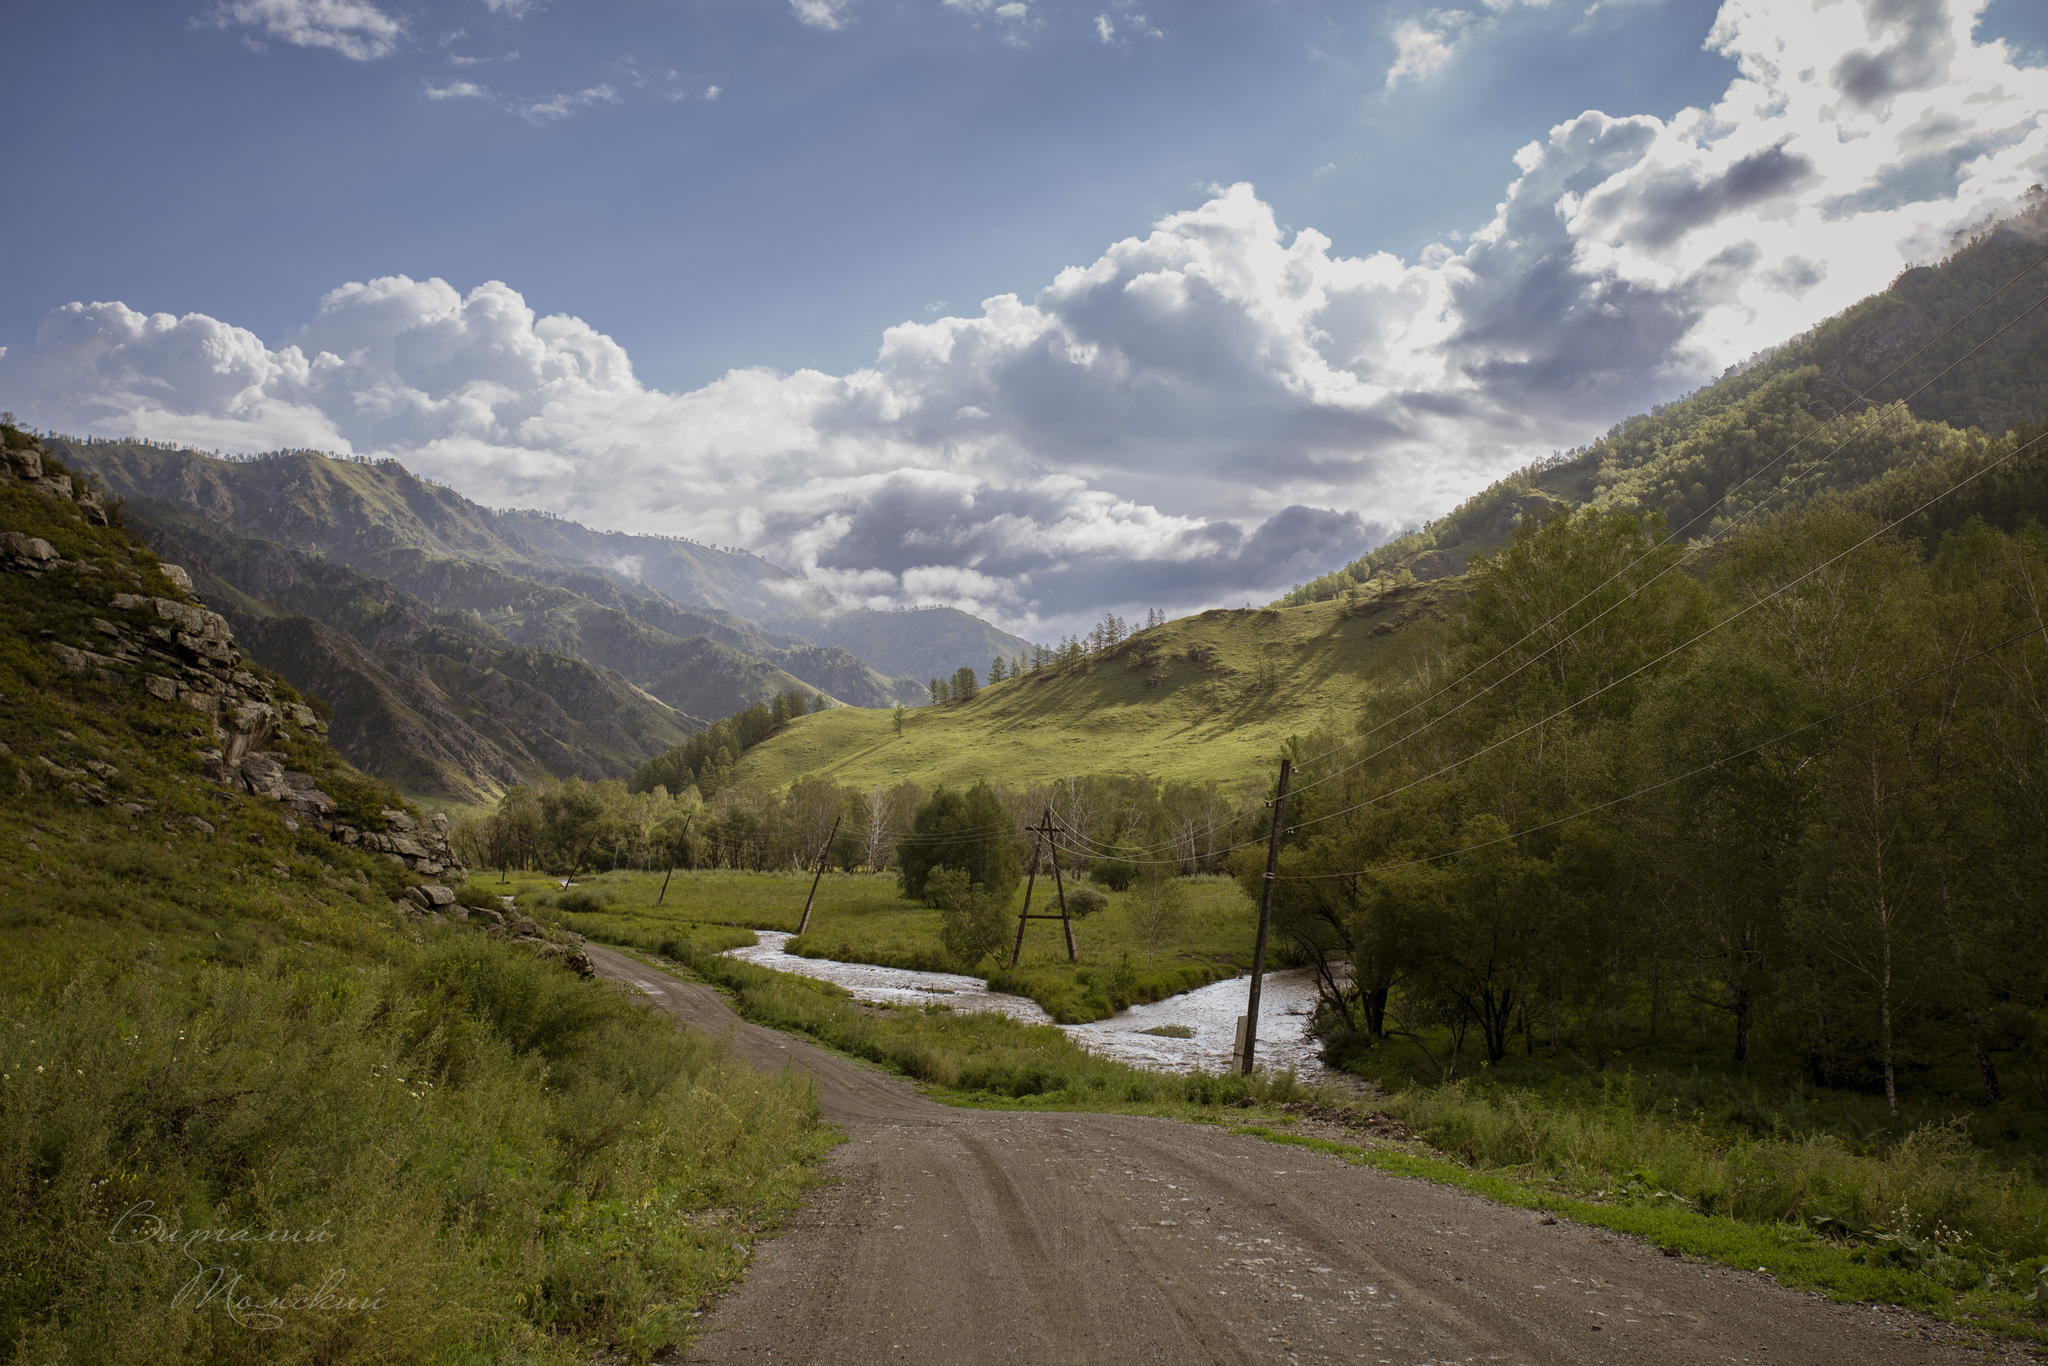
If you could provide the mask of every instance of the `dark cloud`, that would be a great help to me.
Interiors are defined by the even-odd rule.
[[[1215,524],[1186,536],[1182,559],[1122,558],[1109,551],[1074,557],[1031,574],[1030,587],[1043,615],[1058,617],[1091,610],[1098,604],[1176,608],[1201,606],[1236,599],[1260,603],[1355,558],[1390,535],[1392,528],[1367,522],[1356,512],[1293,506],[1276,513],[1248,535],[1227,523]]]
[[[1625,203],[1606,207],[1610,215],[1625,219],[1615,238],[1653,249],[1666,248],[1692,230],[1709,224],[1726,215],[1794,192],[1818,176],[1812,161],[1803,155],[1786,151],[1782,144],[1752,154],[1732,164],[1721,175],[1700,179],[1692,170],[1680,168],[1648,177],[1619,196]]]
[[[1953,52],[1945,0],[1871,0],[1866,16],[1872,34],[1890,32],[1897,35],[1891,43],[1875,51],[1861,50],[1843,56],[1830,74],[1834,87],[1859,108],[1880,111],[1899,93],[1930,88],[1945,79]]]
[[[1960,192],[1964,167],[1988,153],[2008,147],[2024,138],[2034,125],[2032,120],[2016,127],[1925,152],[1882,168],[1866,186],[1853,192],[1829,197],[1820,203],[1824,218],[1831,222],[1865,212],[1888,211],[1916,203],[1955,199]]]

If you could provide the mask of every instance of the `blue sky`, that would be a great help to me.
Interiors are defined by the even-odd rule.
[[[600,0],[495,13],[478,1],[385,8],[406,27],[388,55],[364,61],[278,39],[258,24],[213,25],[206,3],[106,4],[16,7],[7,47],[31,70],[74,73],[83,88],[10,112],[4,146],[17,183],[45,190],[63,211],[9,230],[36,267],[0,282],[6,336],[24,337],[55,303],[115,297],[146,311],[204,309],[273,337],[339,281],[389,274],[513,282],[541,312],[572,311],[625,344],[648,383],[693,387],[738,364],[847,370],[870,359],[882,329],[941,301],[960,309],[998,292],[1034,290],[1059,269],[1199,198],[1199,186],[1247,181],[1347,252],[1407,252],[1485,219],[1530,134],[1591,107],[1668,115],[1725,87],[1732,64],[1701,47],[1716,5],[1693,0],[1512,11],[1443,78],[1385,89],[1397,21],[1420,8],[1321,4],[1156,4],[1129,5],[1036,5],[1028,27],[926,1],[854,0],[836,31],[804,25],[783,2]],[[616,93],[550,117],[507,110],[606,86]],[[493,98],[430,98],[461,81]],[[1121,32],[1103,43],[1096,15]]]
[[[39,87],[1,126],[16,267],[0,278],[0,400],[47,424],[248,448],[287,443],[390,452],[490,500],[543,504],[591,521],[753,544],[855,601],[950,600],[1036,634],[1114,605],[1242,600],[1310,575],[1551,446],[1571,443],[1848,303],[2043,176],[2041,71],[2048,7],[1913,0],[1630,0],[1368,5],[930,0],[177,1],[10,7],[0,41]],[[1728,199],[1741,167],[1782,170],[1760,198]],[[1844,74],[1861,61],[1885,73],[1879,98],[1855,94]]]

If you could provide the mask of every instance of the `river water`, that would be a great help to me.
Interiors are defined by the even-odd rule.
[[[1096,1054],[1155,1071],[1224,1071],[1230,1063],[1236,1020],[1246,1009],[1249,978],[1240,976],[1151,1004],[1136,1005],[1105,1020],[1061,1027]],[[990,991],[982,979],[966,975],[917,971],[794,956],[783,949],[791,934],[759,930],[757,945],[729,951],[729,955],[761,966],[833,982],[865,1001],[893,1004],[943,1003],[956,1010],[996,1010],[1027,1023],[1053,1023],[1043,1009],[1026,997]],[[1257,1060],[1262,1069],[1294,1069],[1304,1081],[1350,1083],[1354,1080],[1323,1065],[1307,1029],[1317,996],[1312,974],[1304,968],[1268,972],[1262,985]],[[1190,1038],[1167,1037],[1143,1032],[1164,1026],[1181,1026],[1195,1031]]]

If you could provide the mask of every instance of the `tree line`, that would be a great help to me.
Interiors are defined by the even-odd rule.
[[[808,774],[779,791],[757,782],[727,784],[706,797],[694,784],[676,792],[659,783],[640,791],[621,781],[570,780],[513,787],[488,814],[459,822],[454,835],[466,860],[476,867],[550,871],[560,874],[617,869],[715,868],[778,872],[814,866],[820,857],[839,871],[902,872],[908,851],[907,894],[921,898],[925,871],[943,864],[958,841],[955,814],[970,793],[942,787],[931,792],[914,782],[862,787]],[[1062,833],[1058,855],[1063,871],[1121,889],[1159,859],[1136,852],[1145,845],[1164,845],[1166,862],[1177,873],[1222,871],[1232,845],[1255,835],[1256,794],[1207,784],[1121,776],[1080,776],[1048,783],[980,785],[972,790],[972,828],[1005,850],[967,868],[970,878],[1007,897],[1014,884],[988,870],[1023,867],[1035,838],[1029,832],[1049,806]],[[918,835],[934,855],[920,861]]]

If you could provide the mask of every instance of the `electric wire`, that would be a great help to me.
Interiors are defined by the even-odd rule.
[[[1509,841],[1582,818],[1689,779],[1778,744],[1858,710],[1884,700],[2032,636],[2048,633],[2048,624],[2037,624],[1983,649],[1922,674],[1885,691],[1844,706],[1834,712],[1681,773],[1565,815],[1452,850],[1359,870],[1314,874],[1276,874],[1280,881],[1310,881],[1363,876],[1437,861]]]

